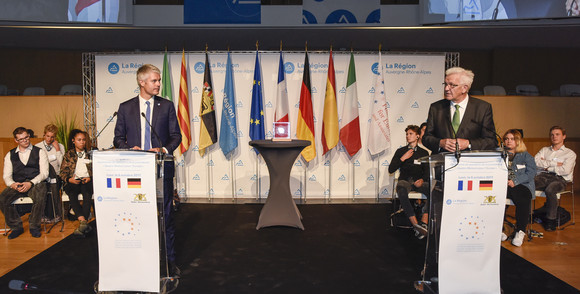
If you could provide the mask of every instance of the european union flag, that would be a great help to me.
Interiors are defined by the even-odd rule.
[[[225,156],[227,157],[229,153],[233,151],[238,145],[236,115],[236,106],[234,86],[232,64],[230,54],[228,51],[227,59],[226,72],[223,103],[221,119],[219,142],[220,147]]]
[[[252,92],[252,98],[250,118],[250,129],[249,131],[251,140],[261,140],[265,139],[264,118],[264,111],[263,107],[261,77],[259,59],[258,52],[256,52],[256,59]]]

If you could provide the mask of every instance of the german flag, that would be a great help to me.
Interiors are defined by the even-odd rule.
[[[128,178],[127,180],[127,184],[128,188],[141,188],[141,179],[139,178]]]
[[[485,190],[492,190],[493,188],[493,181],[489,180],[490,181],[480,181],[479,184],[479,189],[480,191]]]

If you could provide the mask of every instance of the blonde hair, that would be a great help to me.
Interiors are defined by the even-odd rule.
[[[151,64],[144,64],[137,70],[137,74],[136,77],[139,88],[140,86],[139,81],[144,81],[148,75],[152,72],[153,72],[157,73],[161,75],[159,68]]]
[[[45,134],[49,132],[50,132],[56,135],[56,134],[58,131],[58,127],[56,125],[52,124],[49,124],[45,126],[44,130],[44,134]]]
[[[510,129],[505,132],[505,133],[502,138],[505,142],[505,139],[508,134],[512,134],[516,143],[515,153],[519,153],[527,151],[527,147],[523,141],[521,133],[516,129]]]
[[[447,69],[445,73],[446,76],[453,74],[459,74],[462,84],[466,84],[470,89],[474,79],[474,74],[471,70],[467,70],[463,68],[459,67],[454,67]]]

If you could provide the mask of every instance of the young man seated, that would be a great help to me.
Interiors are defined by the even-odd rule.
[[[543,207],[539,208],[536,212],[546,213],[546,222],[544,225],[546,231],[555,231],[557,223],[557,211],[558,203],[556,194],[564,190],[568,182],[573,180],[573,173],[576,160],[576,153],[563,145],[566,138],[566,130],[558,126],[553,126],[550,130],[550,138],[552,145],[543,148],[535,155],[535,159],[538,173],[535,178],[535,188],[540,191],[544,191],[546,195],[546,201]]]
[[[37,238],[41,236],[40,226],[44,208],[45,198],[47,187],[44,181],[47,177],[49,173],[49,163],[47,157],[46,152],[37,147],[30,144],[30,136],[26,128],[18,127],[13,132],[14,139],[18,146],[7,153],[4,160],[4,170],[3,177],[7,186],[0,195],[0,208],[5,217],[5,221],[12,231],[7,239],[13,239],[19,236],[24,232],[22,221],[16,209],[12,204],[17,199],[24,196],[30,197],[33,202],[32,209],[29,219],[29,227],[31,235]]]
[[[429,185],[428,181],[429,175],[428,165],[419,163],[418,159],[429,155],[426,150],[418,146],[418,142],[420,134],[420,130],[418,126],[414,125],[410,125],[405,129],[407,145],[396,150],[388,169],[389,173],[393,173],[398,169],[400,169],[396,190],[399,199],[405,213],[414,227],[415,235],[420,239],[424,238],[427,234],[427,224],[428,220],[427,205],[423,206],[421,220],[421,224],[417,219],[413,206],[410,201],[408,195],[410,191],[417,191],[425,195],[429,195]]]

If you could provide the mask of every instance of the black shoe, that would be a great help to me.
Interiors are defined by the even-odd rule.
[[[556,220],[546,219],[546,221],[544,225],[545,230],[548,231],[554,231],[556,230],[557,222]]]
[[[19,229],[12,230],[12,231],[8,236],[7,238],[10,239],[14,239],[21,235],[24,231],[23,228],[19,228]]]
[[[31,228],[30,231],[30,232],[32,236],[32,237],[37,238],[41,237],[41,233],[40,229]]]

